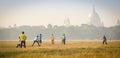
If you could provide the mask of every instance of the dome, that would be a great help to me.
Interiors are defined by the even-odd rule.
[[[90,19],[90,24],[96,26],[103,26],[103,23],[102,23],[100,18],[98,14],[95,10],[95,7],[93,5],[93,10],[89,17]]]

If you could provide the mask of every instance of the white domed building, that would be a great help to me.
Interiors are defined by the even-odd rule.
[[[103,23],[102,23],[100,18],[98,14],[95,10],[95,6],[93,6],[93,8],[92,12],[89,16],[90,21],[90,25],[96,26],[97,27],[104,26]]]

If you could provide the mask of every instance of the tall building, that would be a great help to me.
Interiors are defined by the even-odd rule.
[[[117,25],[120,25],[120,20],[118,18],[117,21]]]
[[[68,18],[64,20],[64,23],[66,27],[69,27],[70,26],[70,22],[69,18]]]
[[[95,6],[93,4],[93,8],[92,12],[89,17],[90,19],[90,25],[93,25],[97,27],[103,26],[103,23],[102,23],[100,18],[98,14],[95,9]]]

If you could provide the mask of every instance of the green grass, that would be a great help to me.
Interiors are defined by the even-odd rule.
[[[120,41],[108,41],[108,45],[104,45],[100,42],[102,41],[67,41],[67,44],[65,45],[61,44],[61,42],[60,41],[56,41],[55,44],[55,45],[50,44],[50,42],[48,41],[44,41],[42,45],[43,46],[38,47],[36,43],[34,47],[31,47],[32,43],[31,41],[27,41],[27,48],[15,48],[15,47],[17,43],[17,41],[0,41],[0,58],[120,58]]]

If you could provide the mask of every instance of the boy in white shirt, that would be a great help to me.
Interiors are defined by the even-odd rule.
[[[32,45],[33,47],[35,43],[39,44],[37,45],[40,46],[39,41],[38,34],[34,39],[34,41]]]

